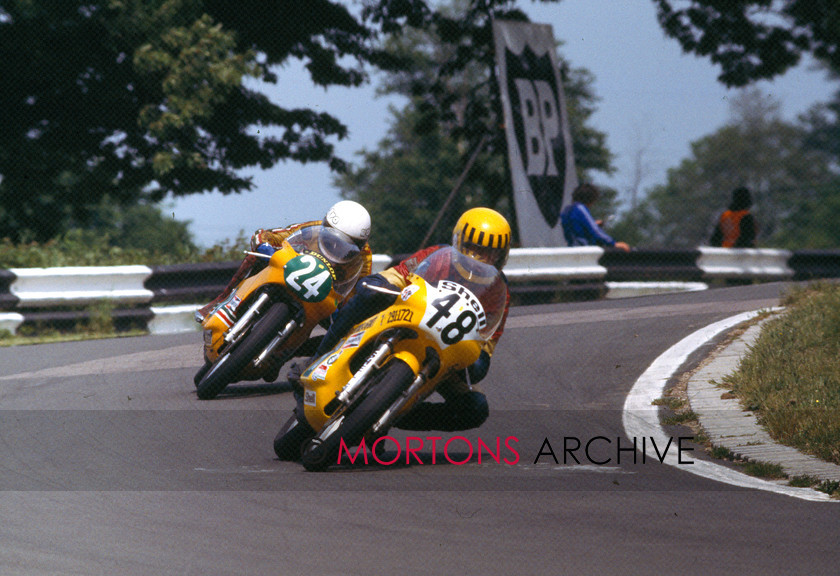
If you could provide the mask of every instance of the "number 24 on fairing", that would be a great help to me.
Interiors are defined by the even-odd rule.
[[[332,287],[332,278],[329,270],[326,265],[310,254],[305,254],[297,257],[288,262],[285,267],[284,272],[286,285],[297,293],[299,297],[308,302],[319,302],[328,296]]]

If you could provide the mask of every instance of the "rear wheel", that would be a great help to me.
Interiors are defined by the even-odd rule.
[[[203,400],[215,398],[228,384],[237,380],[240,373],[271,341],[289,320],[290,314],[289,307],[285,303],[279,302],[271,305],[263,315],[257,319],[250,332],[219,356],[197,385],[197,392],[198,398]]]
[[[324,438],[314,438],[306,447],[301,457],[302,464],[308,471],[322,471],[332,464],[337,463],[342,441],[348,448],[359,445],[366,432],[372,427],[385,411],[389,407],[397,400],[402,392],[410,386],[415,376],[413,371],[405,362],[394,358],[384,369],[379,382],[371,386],[367,394],[352,410],[343,412],[325,425],[324,430],[333,430]]]

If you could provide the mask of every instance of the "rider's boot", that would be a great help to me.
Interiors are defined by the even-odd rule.
[[[298,359],[291,364],[287,376],[287,381],[291,384],[294,394],[302,397],[303,393],[303,389],[300,380],[302,374],[316,358],[315,356]]]

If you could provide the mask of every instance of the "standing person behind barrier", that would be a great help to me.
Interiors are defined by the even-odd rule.
[[[591,184],[583,183],[574,190],[572,198],[573,202],[562,210],[560,217],[564,235],[568,246],[588,246],[592,245],[613,247],[626,251],[630,250],[629,244],[622,242],[617,242],[601,228],[601,221],[594,220],[589,209],[597,202],[600,195],[598,188]]]
[[[750,211],[752,204],[751,194],[746,187],[741,186],[735,189],[732,194],[732,199],[728,209],[721,214],[709,242],[712,247],[740,248],[753,248],[756,244],[756,222]]]
[[[453,431],[472,429],[480,426],[490,414],[486,396],[473,385],[486,376],[494,349],[503,332],[510,300],[508,291],[501,323],[491,339],[484,343],[479,359],[464,371],[453,373],[435,389],[444,398],[444,402],[421,402],[394,424],[398,429],[424,431],[430,430]],[[287,378],[298,388],[300,375],[313,361],[330,351],[352,327],[392,305],[397,296],[376,291],[367,286],[386,287],[399,292],[409,284],[411,274],[424,259],[445,245],[437,245],[420,250],[397,265],[358,281],[356,293],[339,311],[313,357],[293,364]],[[507,260],[510,248],[511,230],[507,220],[499,213],[488,208],[473,208],[463,213],[454,227],[452,244],[460,252],[496,268],[501,271]]]

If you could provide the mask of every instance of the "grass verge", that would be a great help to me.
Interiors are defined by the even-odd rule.
[[[148,334],[147,330],[141,329],[135,322],[118,330],[115,324],[113,313],[116,305],[110,300],[101,300],[85,308],[85,317],[62,329],[38,323],[23,326],[14,334],[7,330],[0,330],[0,347],[49,343],[133,336]]]
[[[834,462],[840,445],[837,434],[840,427],[840,405],[837,395],[840,390],[840,359],[840,284],[820,283],[796,289],[785,296],[783,303],[789,312],[768,323],[762,330],[761,336],[740,365],[749,367],[749,373],[741,370],[727,377],[721,385],[741,401],[744,407],[756,412],[766,426],[767,409],[782,408],[771,414],[769,420],[785,424],[788,434],[814,432],[808,444],[820,448],[809,453]],[[663,426],[687,428],[695,433],[694,442],[702,446],[712,458],[724,461],[748,474],[770,480],[787,480],[791,486],[810,487],[840,499],[840,482],[807,477],[788,478],[778,465],[741,459],[725,447],[713,445],[700,424],[687,399],[687,384],[693,374],[715,356],[714,352],[691,371],[680,375],[653,404],[662,407],[661,421]],[[718,352],[745,331],[753,323],[746,323],[728,335],[725,341],[718,344]],[[770,402],[761,400],[781,390],[787,395],[787,402]],[[741,385],[748,383],[747,390],[765,388],[764,397],[756,393],[747,398]],[[799,418],[787,418],[791,411],[797,411]],[[810,374],[810,378],[796,378],[803,373]],[[805,443],[795,446],[805,452]],[[811,399],[811,405],[804,408],[807,399]],[[763,313],[754,322],[767,317]],[[781,444],[786,442],[774,436]],[[779,382],[787,383],[779,388]]]
[[[840,284],[820,283],[795,289],[784,297],[786,313],[766,323],[755,343],[742,360],[738,370],[724,379],[724,385],[741,400],[744,407],[755,412],[760,422],[775,440],[827,461],[840,465]]]
[[[108,333],[76,332],[69,332],[49,331],[36,334],[22,336],[16,335],[12,335],[6,331],[0,332],[0,347],[5,347],[64,342],[127,337],[146,335],[148,332],[140,330],[133,330],[124,332]]]

